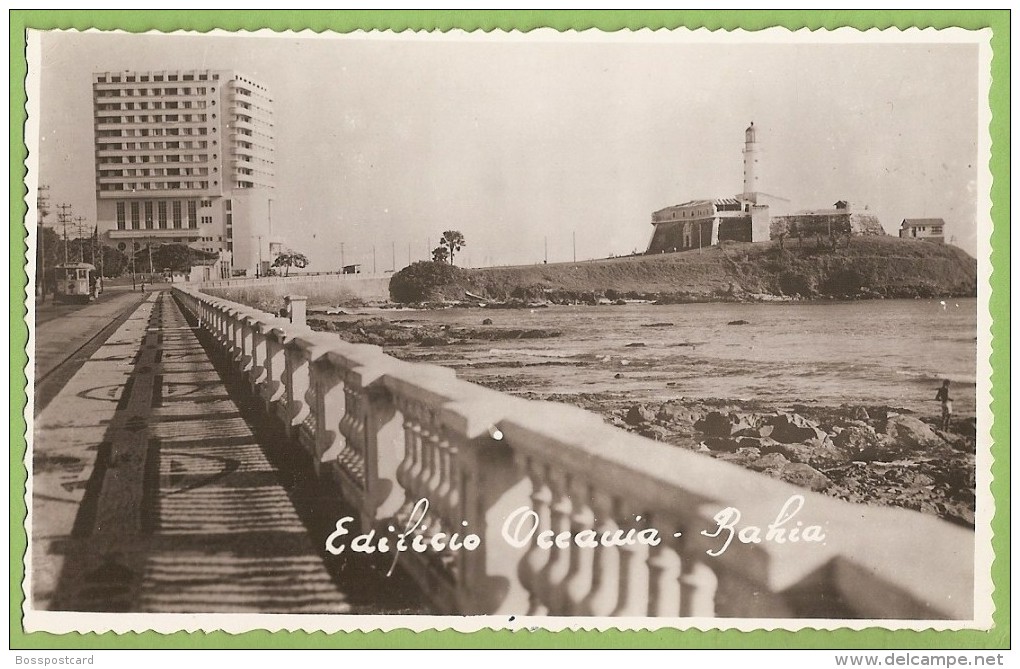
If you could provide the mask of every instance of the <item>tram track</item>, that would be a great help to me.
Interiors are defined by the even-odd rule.
[[[129,317],[143,300],[143,295],[137,300],[130,300],[110,316],[110,320],[100,329],[80,343],[75,342],[69,350],[61,352],[55,360],[52,354],[47,357],[44,368],[40,370],[39,359],[33,354],[30,364],[35,364],[34,389],[34,415],[38,415],[53,399],[67,382],[81,367]],[[72,319],[79,310],[62,311],[46,313],[42,319],[36,319],[32,334],[32,345],[38,347],[39,327],[64,317]]]

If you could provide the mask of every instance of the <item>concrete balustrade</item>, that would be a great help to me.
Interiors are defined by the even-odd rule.
[[[187,288],[173,289],[178,302],[208,331],[221,359],[290,438],[296,456],[311,458],[315,470],[357,513],[362,532],[373,528],[382,536],[405,530],[424,498],[430,505],[416,532],[437,548],[401,553],[399,563],[418,583],[438,613],[666,617],[844,618],[969,619],[973,611],[974,532],[912,511],[850,504],[800,489],[766,476],[613,428],[595,415],[567,405],[514,398],[458,379],[451,369],[397,361],[374,346],[347,343],[333,336]],[[454,533],[479,537],[475,550],[452,550],[446,542]]]

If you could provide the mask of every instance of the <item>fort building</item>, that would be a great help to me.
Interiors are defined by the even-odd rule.
[[[791,214],[789,200],[762,192],[764,154],[758,131],[753,122],[746,128],[743,155],[743,192],[728,198],[693,200],[653,212],[651,221],[654,231],[646,253],[654,254],[700,248],[715,245],[722,241],[758,242],[791,236],[796,237],[843,235],[886,235],[877,217],[865,209],[859,210],[846,200],[840,200],[827,209],[802,210]],[[928,222],[914,228],[906,235],[901,231],[900,236],[919,236],[934,227]],[[931,221],[940,219],[912,219]]]
[[[771,222],[771,238],[776,239],[784,237],[798,237],[802,238],[813,237],[885,235],[886,233],[878,218],[866,209],[859,210],[846,200],[839,200],[830,208],[800,211],[794,214],[774,217]]]
[[[763,148],[758,136],[758,130],[752,122],[746,130],[743,152],[743,191],[731,197],[693,200],[661,209],[652,214],[653,235],[646,254],[679,251],[714,245],[722,241],[767,241],[770,237],[770,219],[773,214],[785,212],[789,204],[788,200],[761,191],[763,160]]]

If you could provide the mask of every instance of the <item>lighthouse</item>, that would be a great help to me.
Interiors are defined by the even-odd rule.
[[[756,137],[756,129],[752,120],[750,125],[745,131],[745,145],[743,151],[743,194],[746,200],[755,201],[754,194],[760,192],[760,168],[759,161],[761,157],[761,149]]]

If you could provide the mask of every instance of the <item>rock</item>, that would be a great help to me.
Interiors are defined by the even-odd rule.
[[[641,327],[656,327],[654,328],[663,327],[673,327],[675,323],[669,322],[657,322],[653,323],[647,324],[642,324]]]
[[[752,448],[760,450],[763,444],[763,439],[755,436],[744,436],[735,434],[734,436],[741,448]]]
[[[623,299],[618,299],[613,302],[614,305],[619,306],[624,306],[628,303]]]
[[[712,411],[701,419],[694,423],[694,427],[702,432],[709,437],[729,437],[732,433],[732,424],[729,417],[717,411]]]
[[[710,450],[717,451],[734,452],[740,447],[736,440],[726,437],[706,437],[703,442]]]
[[[640,425],[654,421],[654,414],[643,405],[638,405],[631,406],[625,418],[626,423],[630,425]]]
[[[851,414],[851,418],[855,420],[864,421],[870,420],[870,416],[866,408],[862,406],[857,406],[852,410]]]
[[[482,325],[491,325],[494,323],[493,322],[491,318],[486,318],[482,321]]]
[[[814,424],[796,413],[792,414],[783,414],[765,419],[772,429],[767,435],[759,430],[760,436],[767,436],[776,441],[784,443],[795,443],[804,442],[812,438],[823,439],[828,436]]]
[[[830,479],[820,472],[809,465],[797,463],[787,465],[779,471],[780,477],[787,482],[810,489],[817,492],[821,491],[828,487],[831,483]]]
[[[760,472],[769,469],[778,471],[783,469],[790,464],[789,460],[780,453],[776,452],[764,454],[748,466]]]
[[[814,438],[804,443],[786,443],[774,442],[761,444],[764,453],[779,453],[791,462],[808,464],[817,467],[824,467],[848,461],[847,457],[836,449],[827,437],[823,439]]]
[[[622,379],[623,377],[622,373],[617,373],[614,375],[614,379]]]
[[[918,419],[911,416],[898,415],[887,420],[884,433],[900,447],[910,450],[917,450],[941,445],[942,441],[930,426]]]
[[[718,459],[748,468],[756,461],[760,458],[760,452],[755,448],[737,448],[734,452],[722,451],[716,451],[714,454]],[[731,440],[722,440],[726,442]]]
[[[865,453],[879,448],[881,444],[879,437],[872,427],[867,425],[848,425],[833,436],[833,445],[850,459]]]
[[[642,342],[634,342],[626,345],[625,347],[632,348],[642,347],[646,347],[646,344]]]
[[[693,429],[695,424],[703,415],[694,409],[673,401],[669,401],[661,405],[656,415],[657,420],[664,423],[677,424]]]
[[[750,324],[749,321],[738,319],[740,320],[736,320],[728,322],[727,325],[746,325]]]
[[[658,441],[666,441],[671,435],[670,431],[666,428],[658,425],[642,424],[638,429],[638,433],[643,436]]]

